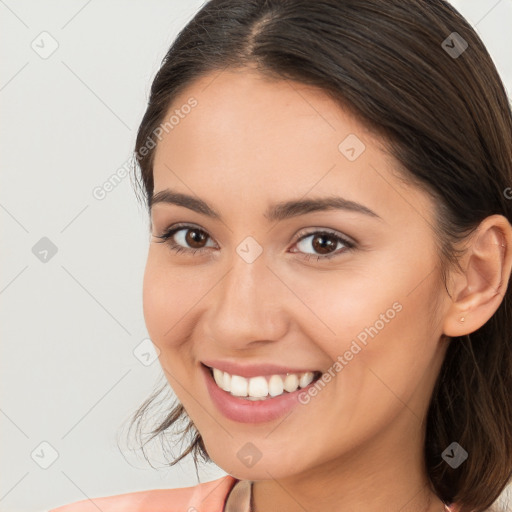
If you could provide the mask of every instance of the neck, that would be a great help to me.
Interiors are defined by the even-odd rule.
[[[410,431],[405,436],[402,429],[402,435],[398,437],[391,432],[379,434],[379,444],[367,442],[363,448],[356,448],[340,457],[292,476],[277,477],[269,471],[270,479],[253,481],[253,512],[275,512],[283,510],[290,512],[343,512],[358,510],[369,512],[444,512],[444,505],[431,488],[423,460],[423,445],[422,432],[418,432],[416,436]]]

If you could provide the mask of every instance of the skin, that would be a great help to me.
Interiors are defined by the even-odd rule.
[[[483,325],[499,306],[510,275],[512,228],[503,216],[490,216],[468,242],[462,272],[450,272],[449,296],[441,282],[434,231],[434,204],[424,190],[405,183],[397,177],[398,163],[384,151],[382,141],[321,91],[291,81],[269,81],[250,69],[209,74],[188,87],[173,103],[170,112],[194,97],[199,104],[157,143],[154,165],[154,193],[167,188],[201,198],[222,215],[222,222],[177,205],[156,204],[151,211],[151,237],[143,287],[144,318],[151,338],[160,351],[159,359],[168,381],[204,439],[208,453],[217,465],[238,479],[253,479],[255,512],[294,511],[442,511],[442,503],[429,488],[423,457],[424,421],[435,382],[451,337],[469,333]],[[224,417],[211,401],[199,369],[200,360],[221,359],[245,363],[274,362],[326,372],[365,328],[374,324],[396,302],[403,307],[307,405],[300,404],[286,417],[260,424],[237,423]],[[340,210],[313,212],[278,222],[270,222],[262,215],[269,205],[286,200],[319,198],[337,194],[374,210],[381,218]],[[203,246],[203,252],[175,253],[157,237],[178,222],[190,223],[208,235],[201,243],[186,245],[187,228],[174,235],[174,242],[187,250]],[[323,228],[356,241],[353,250],[331,237],[332,249],[320,253],[312,235],[299,240],[298,233],[311,234]],[[349,161],[337,147],[350,134],[355,134],[367,147],[355,161]],[[248,235],[254,238],[264,251],[253,263],[247,263],[235,250]],[[249,441],[261,452],[261,459],[251,468],[243,464],[236,454]],[[328,260],[306,259],[302,256],[336,253]]]

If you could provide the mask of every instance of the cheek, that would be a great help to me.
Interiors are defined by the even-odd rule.
[[[354,392],[361,392],[360,386],[365,379],[369,385],[367,370],[374,369],[376,373],[405,391],[411,380],[420,379],[422,372],[426,372],[436,352],[438,333],[436,326],[436,319],[432,317],[430,305],[440,290],[435,281],[435,273],[428,274],[434,266],[428,256],[421,260],[405,254],[401,259],[395,252],[395,259],[383,258],[380,262],[344,270],[334,279],[327,274],[316,278],[314,287],[297,279],[297,292],[318,318],[309,315],[310,320],[303,326],[310,331],[311,338],[317,342],[330,357],[334,363],[340,355],[346,362],[342,374],[349,370],[354,379],[349,380]]]
[[[371,280],[364,280],[365,286],[360,286],[362,278],[341,280],[330,293],[310,296],[310,305],[315,297],[322,306],[318,314],[336,334],[319,336],[319,331],[327,331],[315,320],[316,330],[311,329],[312,339],[330,356],[333,379],[326,386],[330,389],[311,398],[317,417],[322,418],[322,426],[317,426],[320,437],[332,435],[332,425],[338,425],[340,434],[336,441],[342,444],[348,439],[362,439],[367,436],[372,436],[407,407],[420,418],[430,390],[431,375],[435,370],[436,345],[434,333],[429,329],[430,319],[427,306],[429,298],[436,290],[434,282],[424,283],[412,293],[409,284],[416,282],[414,269],[410,269],[410,276],[403,275],[401,281],[390,279],[386,286],[371,286]]]
[[[176,339],[174,325],[186,314],[185,300],[187,285],[178,276],[179,271],[165,264],[161,254],[162,250],[150,249],[145,269],[143,281],[143,313],[147,329],[153,342],[162,350],[164,345],[168,345],[172,339]]]
[[[152,342],[159,350],[159,361],[165,376],[179,400],[189,408],[190,397],[183,390],[188,378],[187,370],[191,355],[186,341],[190,326],[187,315],[191,301],[198,301],[195,293],[188,301],[186,292],[188,283],[183,282],[182,271],[169,265],[162,254],[155,249],[148,257],[143,280],[143,312],[147,330]]]

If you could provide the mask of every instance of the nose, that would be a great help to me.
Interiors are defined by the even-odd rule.
[[[235,253],[230,261],[231,265],[210,295],[210,306],[207,310],[204,327],[208,339],[214,342],[226,352],[247,349],[283,338],[288,329],[291,320],[287,305],[292,302],[291,292],[279,278],[263,252],[254,262],[248,262]]]

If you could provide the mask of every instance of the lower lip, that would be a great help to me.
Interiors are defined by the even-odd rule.
[[[243,423],[258,423],[271,421],[282,416],[299,404],[298,397],[300,393],[308,391],[308,388],[314,385],[316,381],[303,388],[299,388],[295,391],[290,393],[286,392],[276,397],[263,400],[253,401],[234,396],[218,387],[213,378],[209,370],[205,365],[201,364],[201,370],[204,374],[208,391],[212,400],[223,415],[232,420]]]

